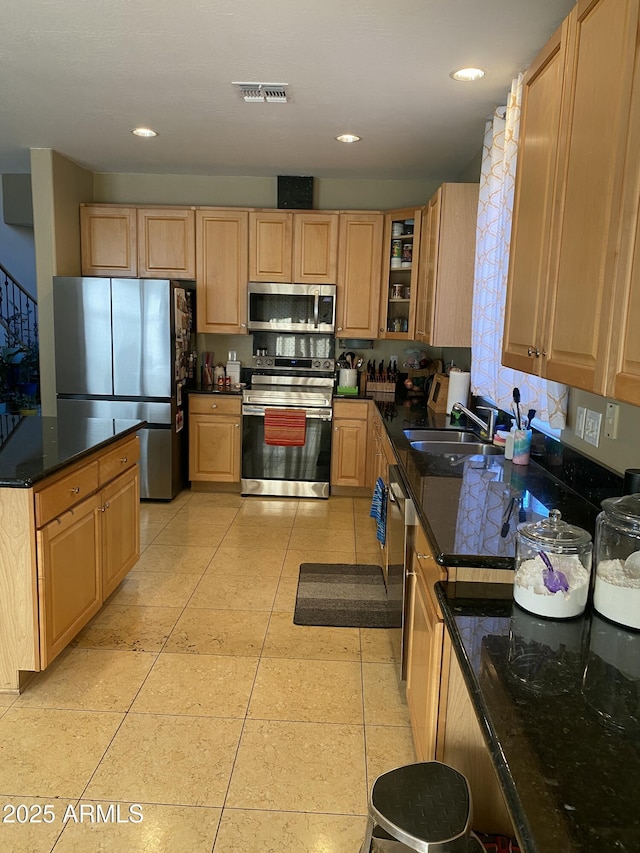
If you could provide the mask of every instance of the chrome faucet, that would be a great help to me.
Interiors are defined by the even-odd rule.
[[[468,409],[459,402],[455,402],[452,407],[452,412],[460,412],[464,414],[476,424],[480,427],[480,435],[491,441],[495,432],[498,414],[498,410],[492,407],[478,406],[478,411],[488,411],[488,420],[486,423],[473,412]]]

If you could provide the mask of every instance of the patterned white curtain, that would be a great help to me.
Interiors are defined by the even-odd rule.
[[[512,216],[523,76],[521,74],[512,84],[507,107],[498,108],[492,121],[486,123],[479,193],[472,324],[471,390],[473,394],[489,398],[503,410],[509,411],[514,387],[520,388],[523,412],[531,408],[536,409],[536,417],[556,428],[565,428],[569,389],[565,386],[501,366],[501,358]]]

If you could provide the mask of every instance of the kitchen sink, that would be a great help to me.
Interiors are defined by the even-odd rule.
[[[461,455],[481,455],[485,456],[496,455],[503,455],[504,449],[491,444],[481,442],[475,441],[476,442],[469,441],[463,442],[434,440],[436,441],[411,441],[410,443],[412,448],[417,451],[444,455],[448,454]]]
[[[479,443],[479,439],[477,434],[471,431],[457,430],[438,430],[416,429],[406,429],[404,432],[405,437],[411,441],[441,442],[454,443]]]

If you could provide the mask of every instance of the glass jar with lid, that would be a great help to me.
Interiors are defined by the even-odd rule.
[[[609,498],[602,501],[602,511],[596,520],[596,541],[594,607],[601,615],[619,624],[640,630],[640,494],[636,493],[616,498]]]
[[[561,512],[554,508],[549,514],[549,518],[533,523],[518,524],[516,543],[516,560],[514,580],[514,599],[519,606],[531,613],[545,617],[563,619],[575,617],[584,612],[589,591],[592,556],[592,537],[588,531],[561,520]]]

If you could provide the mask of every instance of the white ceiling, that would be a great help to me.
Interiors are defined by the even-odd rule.
[[[29,172],[29,148],[52,148],[94,172],[269,176],[283,174],[366,179],[454,179],[481,147],[485,120],[506,97],[512,78],[525,69],[571,8],[571,0],[113,0],[3,0],[0,33],[0,173]],[[289,83],[287,104],[245,104],[230,81]],[[454,83],[448,73],[465,64],[485,68],[486,78],[476,83]],[[136,139],[129,131],[138,124],[153,127],[161,134],[153,140]],[[361,143],[341,145],[333,137],[347,131],[362,136]]]

